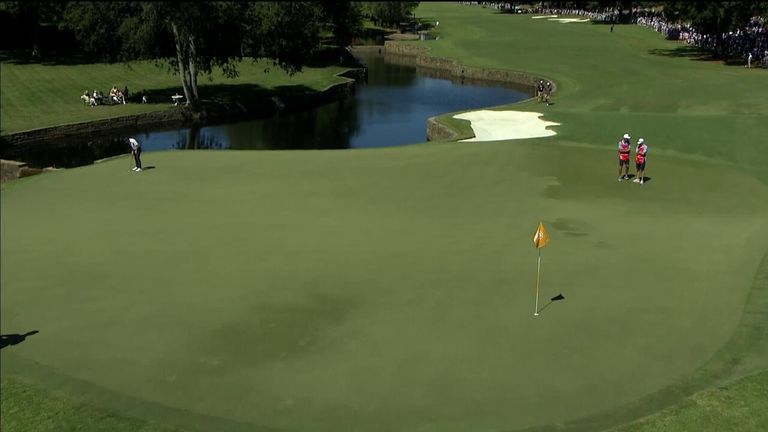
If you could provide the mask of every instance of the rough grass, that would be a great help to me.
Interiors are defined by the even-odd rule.
[[[731,384],[702,391],[693,395],[680,404],[638,421],[630,425],[614,429],[614,432],[756,432],[764,431],[768,422],[768,372],[762,372],[741,379]]]
[[[768,422],[768,372],[762,372],[739,380],[731,384],[698,392],[679,404],[625,426],[612,429],[613,432],[762,432]],[[13,378],[3,378],[0,396],[3,415],[0,419],[0,426],[4,430],[33,430],[37,432],[73,430],[120,432],[181,432],[181,429],[166,427],[139,419],[125,417],[115,412],[94,407]]]
[[[178,429],[165,427],[139,419],[125,417],[116,412],[97,408],[89,404],[79,402],[70,396],[53,393],[45,389],[17,379],[4,377],[1,382],[2,388],[0,396],[2,415],[0,419],[0,429],[11,431],[58,432],[62,431],[147,432],[170,432],[179,431]]]

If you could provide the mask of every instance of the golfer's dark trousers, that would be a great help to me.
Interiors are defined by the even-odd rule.
[[[140,157],[141,152],[141,148],[139,148],[135,150],[134,155],[135,163],[136,167],[141,168],[142,168]]]

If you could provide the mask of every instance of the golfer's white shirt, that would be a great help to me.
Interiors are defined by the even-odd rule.
[[[140,146],[139,142],[133,138],[129,138],[128,140],[133,150],[137,150]]]

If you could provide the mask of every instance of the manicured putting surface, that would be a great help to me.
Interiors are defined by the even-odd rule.
[[[530,143],[454,143],[360,152],[170,152],[147,154],[145,164],[157,167],[138,174],[128,170],[127,158],[24,180],[2,191],[2,328],[33,328],[41,331],[3,360],[12,371],[16,357],[39,363],[38,367],[149,403],[248,424],[291,430],[453,430],[514,428],[563,421],[611,409],[666,386],[701,366],[729,337],[737,323],[761,253],[768,194],[763,184],[728,168],[710,165],[710,179],[695,176],[698,164],[669,157],[655,163],[654,178],[644,186],[618,182],[604,170],[599,150]],[[543,299],[563,292],[566,298],[533,317],[536,253],[530,241],[539,219],[550,229],[551,243],[543,251]],[[729,191],[749,190],[755,200],[743,202]],[[710,199],[695,200],[697,190]]]

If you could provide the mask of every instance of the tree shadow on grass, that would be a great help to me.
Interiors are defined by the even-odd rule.
[[[8,346],[16,345],[26,340],[26,338],[32,335],[39,333],[39,331],[35,330],[22,334],[12,334],[0,335],[0,349],[4,348]]]
[[[663,48],[649,49],[648,54],[677,58],[681,57],[695,59],[711,59],[713,54],[709,51],[695,46],[686,45],[673,48]]]
[[[280,86],[269,88],[256,84],[251,83],[229,84],[210,84],[200,83],[197,91],[202,102],[235,103],[247,106],[263,103],[273,96],[295,95],[316,92],[311,88],[302,84]],[[162,103],[173,104],[172,96],[176,94],[183,95],[183,89],[179,86],[154,89],[141,89],[130,94],[128,101],[134,103],[140,103],[142,96],[147,96],[148,103]]]
[[[34,57],[27,51],[2,51],[0,54],[0,61],[17,65],[30,65],[34,64],[46,66],[58,66],[62,65],[71,66],[104,63],[105,61],[94,56],[83,54],[63,54],[52,52],[39,57]]]
[[[691,60],[713,62],[719,62],[727,66],[743,66],[745,63],[744,59],[737,57],[723,58],[715,56],[713,52],[710,50],[695,46],[687,45],[677,47],[661,49],[662,48],[652,49],[648,51],[649,54],[674,58],[687,58]]]

